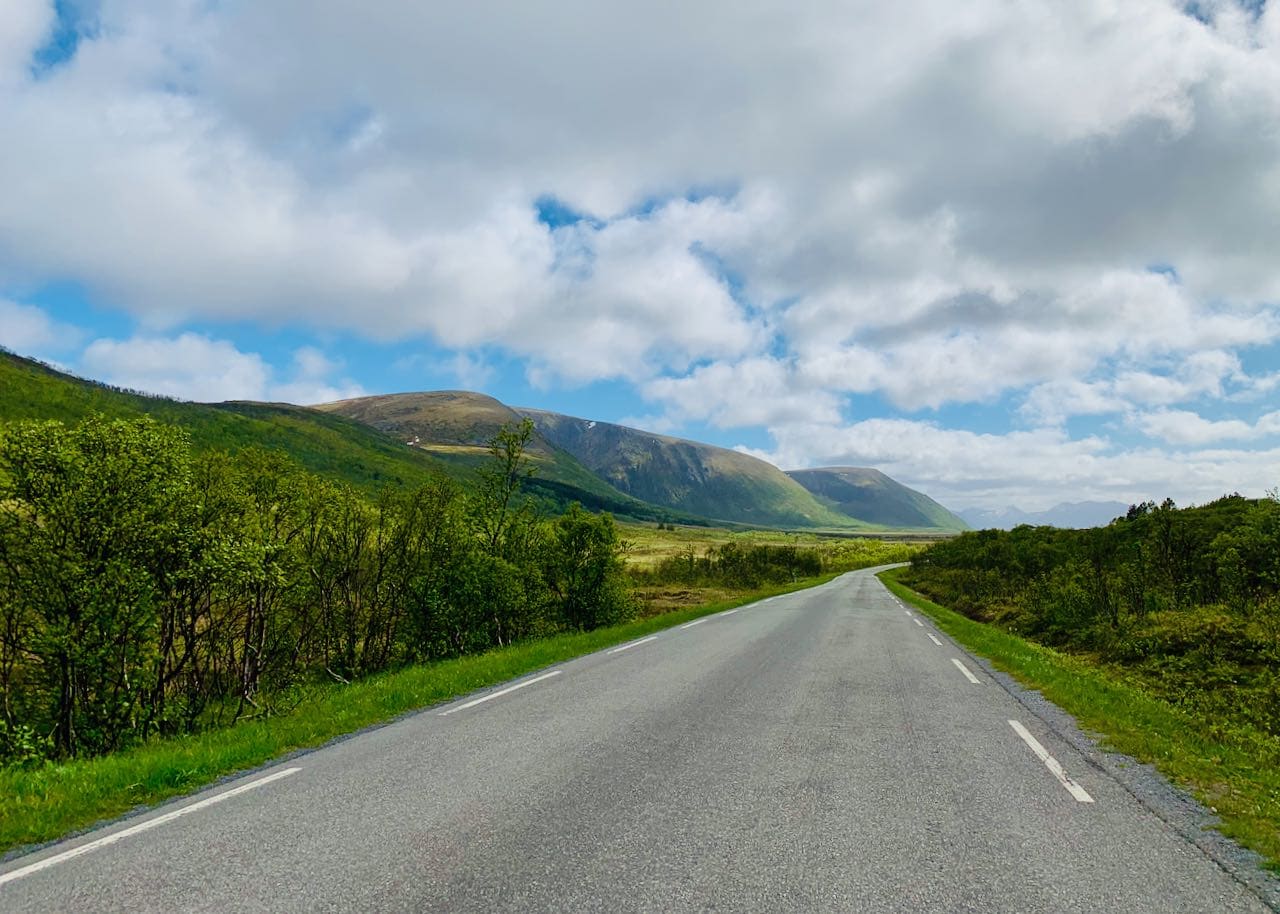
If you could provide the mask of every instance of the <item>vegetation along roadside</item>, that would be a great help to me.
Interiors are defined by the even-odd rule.
[[[1273,499],[1251,500],[1233,496],[1202,507],[1178,509],[1171,504],[1138,506],[1108,527],[1080,532],[1028,527],[966,534],[919,553],[910,566],[881,574],[889,588],[930,615],[944,632],[1073,715],[1083,727],[1102,735],[1108,747],[1152,764],[1219,814],[1222,832],[1263,855],[1271,868],[1280,870],[1280,733],[1276,685],[1280,667],[1275,568],[1280,558],[1280,505]]]
[[[699,544],[684,532],[677,558],[628,567],[627,545],[611,518],[577,508],[549,518],[522,494],[529,426],[505,428],[470,487],[443,478],[369,494],[316,476],[270,451],[194,452],[182,430],[144,419],[90,418],[76,424],[16,421],[0,430],[0,851],[47,841],[138,806],[159,801],[287,753],[532,670],[754,599],[822,582],[843,571],[903,559],[913,547],[868,542],[766,541],[726,534]],[[644,590],[680,589],[684,600],[649,599]]]

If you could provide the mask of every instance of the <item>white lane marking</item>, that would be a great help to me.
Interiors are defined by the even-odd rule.
[[[1017,720],[1009,719],[1008,722],[1014,730],[1076,800],[1082,803],[1094,803],[1093,799],[1087,791],[1068,777],[1061,765],[1029,731]]]
[[[908,610],[904,610],[905,614],[910,618],[912,618],[912,613]]]
[[[942,646],[942,642],[935,636],[931,633],[929,633],[928,636],[937,646]]]
[[[506,688],[490,693],[465,703],[440,712],[439,716],[447,716],[458,711],[465,710],[552,677],[560,675],[562,671],[554,670],[536,677],[522,681]]]
[[[731,615],[739,611],[735,608],[721,613],[718,615],[725,616]]]
[[[290,767],[238,786],[224,792],[172,811],[18,869],[0,875],[0,885],[17,880],[50,867],[110,845],[126,838],[146,831],[186,815],[208,807],[240,794],[294,774],[303,769],[296,767]]]
[[[913,617],[913,621],[920,627],[924,627],[922,622],[917,618]]]
[[[952,657],[952,662],[964,675],[972,684],[980,684],[979,679],[958,659]]]
[[[645,638],[622,645],[606,652],[606,654],[615,654],[652,641],[657,640],[657,636],[653,635]]]
[[[707,621],[707,618],[703,617],[705,618],[700,618],[687,623],[680,626],[681,629],[687,629],[700,624]]]

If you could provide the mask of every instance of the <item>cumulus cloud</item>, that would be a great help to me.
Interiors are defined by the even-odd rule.
[[[45,355],[49,353],[64,352],[76,345],[83,336],[79,329],[52,319],[43,309],[0,298],[0,346],[21,354]]]
[[[1234,490],[1261,493],[1277,485],[1280,449],[1122,448],[1098,434],[1074,440],[1061,430],[1042,429],[995,434],[940,427],[934,423],[901,419],[871,419],[844,426],[805,425],[777,431],[778,449],[752,453],[785,466],[826,465],[871,465],[910,485],[918,485],[950,508],[1015,504],[1027,510],[1042,510],[1064,501],[1117,500],[1133,503],[1172,496],[1181,502],[1205,502]],[[1278,417],[1272,414],[1264,422],[1274,433]]]
[[[824,391],[808,389],[801,383],[796,383],[792,366],[771,358],[754,358],[735,363],[717,363],[700,367],[685,377],[656,379],[643,386],[645,397],[662,402],[667,408],[668,419],[679,421],[704,421],[719,427],[772,426],[803,421],[836,422],[841,414],[836,396]]]
[[[0,26],[0,291],[69,278],[142,322],[142,336],[85,353],[121,376],[132,376],[119,347],[134,346],[159,367],[137,380],[193,393],[203,388],[304,398],[345,388],[298,365],[286,380],[205,338],[206,375],[163,366],[154,341],[178,347],[184,322],[234,320],[335,328],[379,341],[422,340],[458,353],[462,370],[480,349],[518,357],[535,386],[629,380],[673,428],[686,421],[773,428],[779,447],[801,456],[783,428],[840,428],[849,397],[866,395],[909,415],[971,403],[1017,403],[1010,425],[1058,428],[1071,416],[1150,416],[1207,398],[1242,402],[1274,388],[1273,374],[1244,372],[1245,355],[1280,341],[1280,273],[1275,258],[1280,202],[1280,31],[1278,4],[1199,3],[1199,18],[1173,0],[836,2],[793,4],[659,1],[634,10],[580,0],[416,5],[287,0],[270,4],[94,2],[74,56],[36,75],[29,60],[54,27],[53,3],[18,0]],[[539,202],[549,199],[580,219],[540,220]]]
[[[1137,423],[1146,435],[1177,445],[1204,445],[1221,441],[1252,439],[1280,434],[1280,412],[1269,412],[1252,424],[1239,419],[1209,420],[1194,412],[1183,410],[1159,410],[1138,416]]]
[[[264,400],[311,404],[364,395],[363,389],[351,381],[332,382],[328,377],[340,366],[312,347],[303,347],[295,351],[289,376],[278,380],[274,369],[259,354],[243,352],[229,342],[190,332],[171,338],[152,336],[134,337],[126,340],[98,339],[88,345],[79,359],[83,371],[88,375],[125,388],[199,402],[213,402],[229,400]]]
[[[1021,413],[1033,421],[1057,424],[1072,416],[1130,413],[1155,406],[1163,407],[1205,398],[1225,400],[1248,399],[1268,388],[1271,382],[1265,377],[1250,377],[1245,373],[1238,357],[1227,351],[1211,349],[1183,356],[1170,364],[1143,369],[1127,368],[1114,369],[1109,377],[1087,381],[1075,378],[1041,384],[1030,390],[1021,408]]]

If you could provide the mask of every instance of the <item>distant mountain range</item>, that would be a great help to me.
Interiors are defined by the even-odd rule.
[[[861,499],[843,491],[844,501],[818,486],[825,470],[787,474],[767,462],[733,450],[608,423],[529,408],[511,408],[488,396],[462,391],[443,391],[366,397],[322,405],[316,408],[359,420],[394,435],[444,460],[467,461],[485,456],[484,445],[502,425],[526,416],[533,422],[537,437],[531,448],[540,458],[539,473],[542,480],[582,486],[585,473],[602,495],[635,500],[671,511],[674,516],[694,516],[729,523],[774,527],[841,530],[911,529],[947,532],[966,529],[963,521],[920,493],[911,490],[872,470],[841,469],[829,472],[868,474],[860,483],[846,482],[846,489],[862,491]]]
[[[112,417],[150,416],[186,428],[195,448],[233,450],[254,446],[284,451],[309,470],[372,492],[387,483],[416,484],[442,473],[464,481],[488,455],[487,444],[499,429],[528,417],[536,429],[528,453],[537,470],[526,486],[530,494],[548,504],[562,506],[572,501],[634,520],[856,532],[886,530],[949,532],[965,529],[965,522],[924,495],[868,468],[837,468],[784,472],[765,461],[729,449],[535,409],[514,409],[488,396],[464,391],[395,394],[342,401],[313,408],[257,402],[191,403],[116,388],[68,375],[51,367],[0,349],[0,421],[28,418],[75,421],[96,412]]]
[[[1026,512],[1012,506],[999,509],[970,508],[957,512],[973,529],[1012,529],[1018,525],[1047,526],[1066,528],[1083,528],[1108,525],[1114,518],[1126,515],[1129,506],[1124,502],[1108,502],[1089,501],[1085,502],[1061,503],[1047,510],[1038,512]]]

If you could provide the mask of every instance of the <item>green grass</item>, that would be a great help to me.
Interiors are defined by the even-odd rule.
[[[192,791],[229,774],[250,769],[295,750],[320,746],[335,738],[399,716],[588,653],[769,596],[820,585],[837,576],[833,573],[792,584],[768,588],[722,601],[585,633],[565,634],[468,657],[417,666],[376,676],[348,685],[319,688],[287,714],[181,738],[161,740],[109,756],[48,765],[38,768],[0,770],[0,852],[56,839],[137,808]]]
[[[932,617],[938,627],[960,643],[1074,716],[1082,727],[1100,734],[1107,747],[1154,765],[1165,776],[1194,794],[1201,802],[1215,810],[1222,820],[1219,831],[1263,855],[1269,868],[1280,872],[1280,742],[1253,728],[1228,720],[1203,718],[1154,697],[1118,671],[1031,642],[928,601],[896,580],[902,568],[879,574],[891,591]]]

